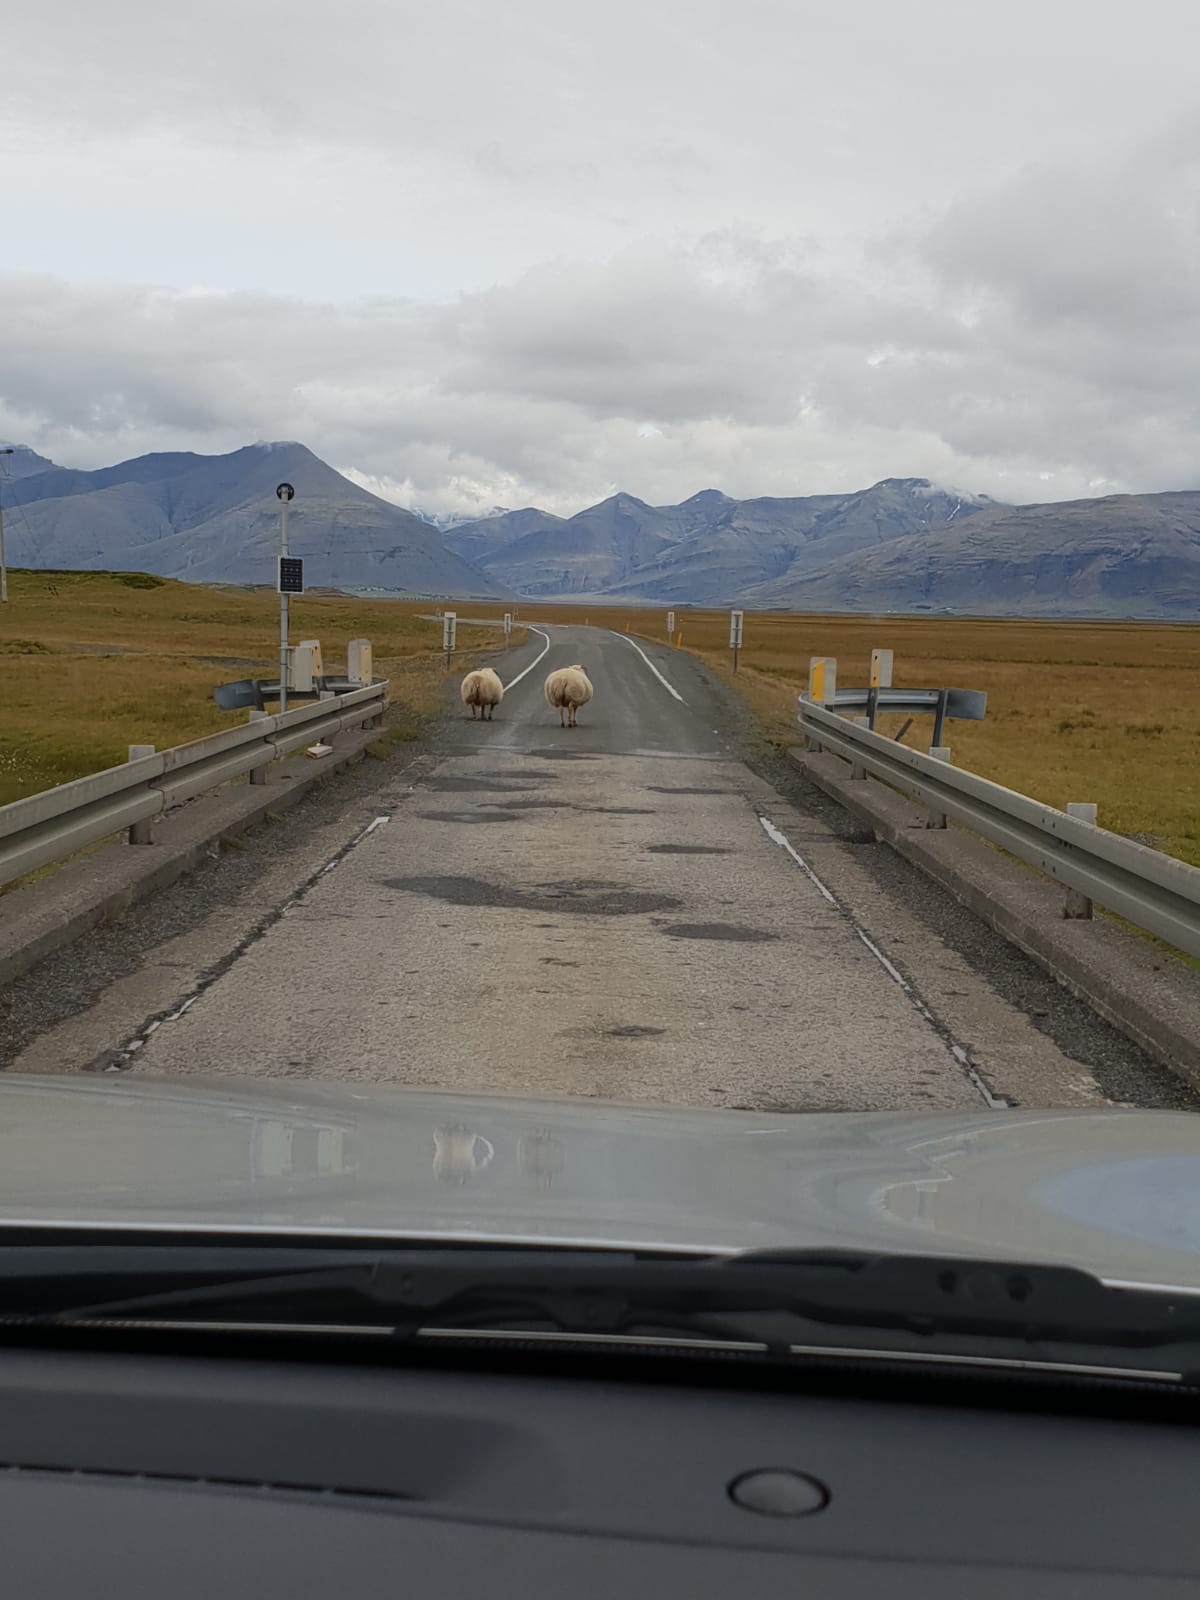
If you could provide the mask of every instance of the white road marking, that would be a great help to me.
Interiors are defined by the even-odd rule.
[[[770,839],[784,849],[804,872],[827,902],[845,917],[860,940],[905,995],[913,1007],[935,1031],[990,1109],[1006,1109],[1010,1104],[1005,1098],[994,1095],[975,1068],[963,1046],[952,1039],[902,974],[859,925],[847,908],[840,903],[807,862],[795,849],[780,829],[768,818],[760,814],[759,821]]]
[[[617,637],[633,648],[641,657],[650,670],[668,692],[681,704],[686,704],[683,698],[647,656],[644,652],[629,636],[610,630]]]
[[[541,653],[519,674],[510,683],[503,685],[506,693],[518,684],[533,670],[549,651],[551,642],[549,634],[538,628],[527,625],[529,631],[539,634],[545,641],[545,645]]]

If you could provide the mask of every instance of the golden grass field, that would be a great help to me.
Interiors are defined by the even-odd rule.
[[[983,723],[947,722],[945,735],[956,763],[1057,807],[1069,801],[1096,801],[1101,826],[1133,835],[1200,866],[1200,627],[1177,625],[746,613],[739,673],[732,677],[728,612],[676,610],[683,644],[739,688],[776,739],[795,740],[795,695],[806,683],[809,657],[836,656],[841,686],[865,685],[871,648],[894,649],[896,686],[973,688],[988,691],[987,717]],[[665,609],[538,606],[519,604],[522,622],[584,620],[665,642]],[[932,718],[916,718],[904,742],[916,748],[929,748]],[[880,718],[880,731],[894,732],[903,718]]]
[[[894,649],[896,685],[983,688],[989,696],[986,721],[946,725],[955,762],[1056,806],[1073,799],[1097,802],[1101,824],[1200,863],[1200,627],[1148,624],[810,616],[747,613],[740,672],[730,674],[727,612],[679,610],[683,649],[693,651],[743,693],[774,739],[794,740],[795,699],[812,655],[836,655],[842,685],[864,683],[871,647]],[[0,803],[120,761],[129,743],[175,744],[241,719],[245,713],[221,714],[211,699],[214,685],[237,677],[272,675],[278,661],[276,595],[155,580],[153,587],[130,587],[129,575],[18,573],[10,575],[10,603],[0,614]],[[376,666],[412,718],[434,710],[445,691],[440,624],[419,619],[437,609],[428,601],[357,600],[311,593],[292,603],[290,639],[320,638],[327,666],[344,662],[346,641],[358,635],[372,639]],[[546,606],[517,602],[518,623],[545,621],[584,622],[665,642],[665,610],[632,607]],[[471,664],[472,653],[502,644],[498,628],[466,626],[465,617],[500,613],[496,605],[461,605],[456,674]],[[918,748],[929,743],[931,719],[919,718],[904,741]]]
[[[0,804],[125,760],[130,743],[152,743],[163,749],[245,719],[245,712],[221,713],[211,697],[216,684],[240,678],[274,676],[278,666],[278,597],[272,592],[206,587],[127,574],[19,572],[9,573],[10,604],[0,609]],[[319,638],[327,670],[345,666],[347,641],[358,636],[372,640],[376,674],[392,679],[392,691],[412,719],[430,713],[440,702],[445,680],[440,624],[419,619],[435,609],[428,601],[377,601],[313,594],[293,599],[290,610],[290,639]],[[504,643],[499,628],[461,628],[454,670],[464,671],[475,651]]]

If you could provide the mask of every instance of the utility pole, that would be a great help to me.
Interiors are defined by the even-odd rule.
[[[287,711],[288,646],[289,624],[289,592],[284,586],[288,553],[288,506],[295,493],[293,486],[287,483],[277,485],[276,493],[280,503],[280,554],[279,577],[280,609],[280,643],[279,654],[280,686],[280,715]]]
[[[0,604],[6,604],[8,600],[7,575],[4,540],[2,498],[0,498]],[[14,452],[14,447],[0,447],[0,455],[11,456]]]

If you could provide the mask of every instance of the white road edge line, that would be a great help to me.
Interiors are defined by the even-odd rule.
[[[538,664],[550,649],[551,642],[549,634],[538,628],[528,625],[528,631],[539,634],[545,641],[545,646],[539,655],[516,677],[503,686],[506,693],[522,681]]]
[[[632,647],[639,655],[650,670],[668,692],[681,704],[686,704],[682,697],[659,670],[650,660],[642,649],[628,636],[609,629],[616,637]]]
[[[952,1039],[901,973],[858,924],[847,908],[842,905],[782,832],[769,818],[760,814],[759,821],[770,839],[785,850],[811,881],[827,902],[844,916],[857,936],[901,990],[914,1008],[942,1039],[950,1053],[990,1109],[1008,1109],[1009,1101],[993,1093],[975,1068],[963,1046]]]

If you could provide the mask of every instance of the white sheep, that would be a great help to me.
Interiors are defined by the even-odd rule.
[[[461,687],[461,697],[464,704],[471,707],[471,717],[475,720],[477,707],[482,720],[492,720],[495,706],[502,700],[504,691],[500,678],[492,668],[486,667],[469,672],[464,678]]]
[[[553,671],[545,679],[545,695],[549,706],[560,709],[560,726],[576,727],[576,710],[592,698],[593,688],[582,665],[576,664]]]

